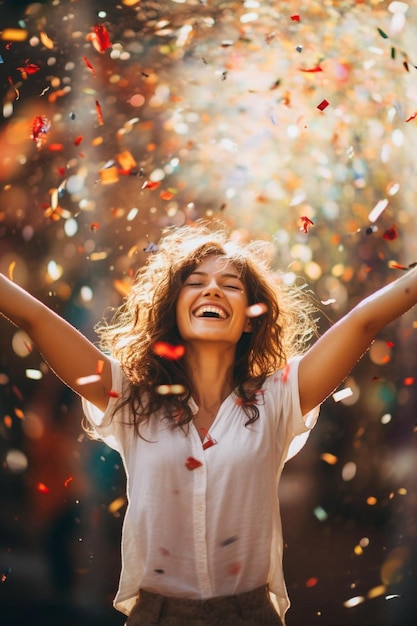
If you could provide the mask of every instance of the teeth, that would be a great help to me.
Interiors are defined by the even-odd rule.
[[[226,319],[226,315],[224,311],[220,308],[213,306],[201,306],[194,313],[196,317],[203,317],[205,313],[208,313],[214,316],[218,317],[222,319]]]

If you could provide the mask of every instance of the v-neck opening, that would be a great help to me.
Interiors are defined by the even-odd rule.
[[[212,430],[216,425],[220,418],[223,411],[224,406],[236,395],[233,389],[229,394],[223,401],[220,405],[212,422],[209,428],[205,429],[206,433],[203,438],[200,437],[199,430],[193,420],[192,425],[197,435],[202,447],[206,441],[210,439],[211,434]],[[195,401],[191,396],[189,403],[194,414],[198,413],[199,407]]]

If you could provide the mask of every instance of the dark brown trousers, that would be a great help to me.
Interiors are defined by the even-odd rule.
[[[192,600],[166,597],[141,589],[139,599],[128,618],[125,626],[150,626],[154,625],[165,626],[282,626],[282,622],[271,602],[267,586],[266,585],[255,590],[232,596],[218,597],[202,600]]]

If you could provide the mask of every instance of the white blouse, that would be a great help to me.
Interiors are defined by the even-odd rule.
[[[282,620],[289,605],[282,569],[283,542],[278,497],[278,483],[285,461],[301,449],[318,416],[318,407],[303,418],[301,414],[298,385],[298,359],[294,359],[283,369],[268,378],[258,395],[259,419],[245,428],[247,418],[234,392],[222,404],[209,431],[209,438],[202,442],[194,424],[190,424],[188,435],[156,416],[141,428],[143,439],[134,434],[134,429],[126,424],[129,420],[129,408],[125,407],[110,420],[118,398],[111,398],[104,414],[83,398],[84,412],[100,438],[121,455],[126,473],[128,505],[123,525],[122,544],[122,569],[119,587],[114,603],[115,608],[128,615],[136,602],[140,588],[170,596],[199,599],[236,594],[254,589],[268,582]],[[112,390],[123,396],[127,394],[129,384],[117,362],[112,360]]]

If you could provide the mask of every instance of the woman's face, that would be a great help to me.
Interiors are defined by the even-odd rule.
[[[236,345],[244,331],[250,332],[250,324],[247,316],[248,300],[244,285],[234,264],[221,255],[210,255],[186,279],[179,295],[176,307],[176,315],[178,330],[184,342],[206,341],[222,344],[232,344]]]

